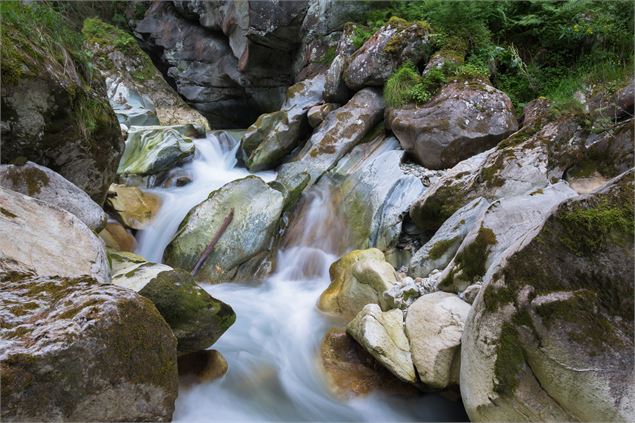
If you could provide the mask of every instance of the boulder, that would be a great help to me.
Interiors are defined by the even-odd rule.
[[[93,201],[85,192],[59,174],[47,168],[28,161],[25,165],[0,165],[0,186],[43,201],[61,208],[75,215],[93,231],[98,232],[106,225],[107,216],[100,206]]]
[[[338,398],[347,399],[353,397],[366,395],[376,391],[392,394],[415,395],[418,391],[410,384],[404,383],[382,366],[360,345],[342,329],[332,328],[325,334],[320,347],[320,362],[329,388]]]
[[[345,318],[352,319],[367,304],[383,304],[383,292],[391,287],[396,281],[396,273],[390,264],[386,262],[383,254],[379,249],[372,248],[367,250],[355,250],[345,255],[331,265],[329,270],[331,282],[328,288],[321,294],[317,307],[324,312],[341,315]]]
[[[53,170],[89,194],[92,199],[99,204],[103,202],[109,185],[114,181],[117,164],[123,150],[120,131],[115,115],[108,103],[103,80],[100,76],[90,73],[90,64],[76,55],[68,55],[67,51],[79,51],[83,48],[80,37],[65,37],[63,41],[71,44],[63,45],[53,33],[59,31],[72,32],[65,19],[48,5],[37,3],[17,3],[10,7],[15,19],[3,19],[3,30],[11,34],[11,46],[3,46],[0,126],[2,130],[2,163],[29,160]],[[33,36],[36,31],[39,35],[36,41]],[[45,25],[42,16],[48,17]]]
[[[287,191],[292,192],[298,189],[298,183],[303,182],[303,178],[298,178],[299,174],[306,173],[311,177],[307,186],[313,184],[322,174],[328,170],[343,156],[364,139],[365,135],[382,119],[384,103],[380,91],[373,89],[362,89],[347,104],[331,112],[313,134],[292,162],[284,164],[280,167],[276,181],[285,187]]]
[[[324,83],[324,78],[321,74],[314,78],[297,83],[288,89],[287,98],[279,111],[260,116],[253,125],[248,128],[241,141],[241,147],[246,165],[252,171],[268,169],[275,167],[299,144],[308,128],[306,115],[309,108],[321,102]]]
[[[176,127],[133,127],[129,132],[125,150],[116,173],[123,175],[150,175],[169,170],[193,155],[195,150],[194,144],[190,138],[184,135]]]
[[[190,211],[181,224],[175,236],[165,251],[163,259],[166,264],[191,271],[200,259],[204,252],[233,209],[233,217],[211,253],[207,256],[195,275],[196,279],[208,282],[217,282],[231,280],[240,266],[259,253],[268,250],[283,209],[283,197],[282,193],[270,187],[257,177],[251,176],[233,181],[210,193],[209,197]]]
[[[216,350],[204,350],[183,355],[178,357],[178,369],[180,382],[188,384],[197,385],[213,381],[225,375],[228,369],[228,364],[222,354]]]
[[[139,46],[137,42],[129,33],[95,18],[85,20],[82,32],[92,55],[94,64],[106,81],[109,101],[116,114],[120,124],[124,125],[126,130],[132,126],[196,124],[209,129],[208,122],[200,113],[188,106],[185,102],[169,85],[153,64],[151,59]]]
[[[327,115],[334,110],[341,106],[335,103],[324,103],[326,104],[317,105],[310,108],[307,113],[308,122],[311,127],[314,128],[318,127],[324,120]]]
[[[132,290],[151,300],[171,328],[177,339],[177,349],[180,355],[203,350],[209,347],[234,323],[236,316],[230,306],[214,298],[195,283],[194,279],[190,274],[179,269],[174,269],[166,265],[148,262],[142,257],[130,253],[110,251],[109,256],[112,268],[112,283]]]
[[[346,327],[346,332],[365,348],[376,360],[402,381],[412,383],[416,383],[417,377],[411,355],[409,342],[404,331],[403,312],[397,308],[383,313],[378,304],[367,304]]]
[[[125,227],[115,220],[110,220],[106,225],[106,226],[99,234],[99,236],[105,244],[105,247],[118,251],[132,252],[136,250],[137,244],[135,237]]]
[[[4,272],[0,278],[0,316],[2,404],[1,416],[3,421],[171,421],[178,390],[176,354],[176,341],[170,329],[151,302],[131,291],[114,285],[101,283],[89,277],[45,276],[36,277],[31,274]],[[62,263],[59,269],[63,269],[70,263]]]
[[[421,22],[410,23],[400,18],[393,17],[357,50],[350,58],[343,75],[344,81],[349,88],[356,91],[366,86],[382,86],[394,71],[407,61],[416,64],[424,58],[425,48],[428,43],[428,28]]]
[[[541,225],[553,207],[562,202],[577,195],[575,191],[570,188],[566,182],[560,182],[528,195],[504,198],[493,203],[481,215],[481,219],[474,223],[470,231],[466,236],[453,259],[441,274],[438,289],[445,291],[458,293],[466,289],[470,285],[481,281],[492,266],[505,254],[505,250],[516,243],[535,227]]]
[[[572,198],[553,208],[547,219],[511,247],[487,277],[465,324],[461,350],[461,392],[466,411],[472,421],[498,420],[513,421],[560,420],[575,421],[631,421],[635,418],[633,399],[633,277],[633,171],[628,171],[592,194]]]
[[[453,384],[458,384],[460,363],[460,348],[464,325],[471,306],[455,295],[443,292],[434,292],[420,297],[408,308],[405,323],[405,328],[412,353],[412,358],[421,382],[429,388],[438,389],[444,389]]]
[[[325,75],[324,97],[326,101],[330,101],[338,103],[345,103],[352,95],[343,78],[343,74],[350,58],[356,49],[354,41],[354,36],[359,26],[353,23],[347,23],[344,27],[335,51],[335,56],[328,69]]]
[[[104,247],[100,239],[76,216],[60,208],[28,196],[0,187],[0,272],[5,273],[27,273],[39,276],[57,276],[63,278],[74,278],[86,275],[102,283],[109,281],[109,269]],[[17,235],[20,242],[13,242]]]
[[[145,192],[136,187],[117,184],[113,184],[109,189],[106,204],[110,210],[116,214],[120,220],[126,227],[139,230],[143,229],[153,220],[161,205],[161,200],[157,195],[149,192]]]
[[[421,107],[406,106],[405,108],[391,109],[387,114],[387,122],[404,149],[426,168],[435,169],[451,168],[462,160],[491,148],[518,129],[518,124],[514,116],[512,103],[507,95],[482,81],[458,81],[446,84],[434,98]]]
[[[451,261],[466,236],[481,219],[483,215],[489,206],[489,202],[481,197],[470,202],[457,211],[448,219],[443,224],[429,241],[414,254],[410,261],[408,269],[409,274],[416,277],[426,277],[434,270],[443,270]]]

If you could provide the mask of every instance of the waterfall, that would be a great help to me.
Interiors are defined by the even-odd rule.
[[[330,283],[328,271],[330,264],[347,250],[344,218],[337,213],[337,189],[332,186],[314,186],[305,193],[290,222],[276,259],[276,272],[260,284],[230,283],[202,286],[215,297],[230,304],[236,312],[237,322],[213,345],[228,360],[229,370],[225,376],[212,382],[181,388],[174,417],[175,421],[450,421],[466,419],[459,404],[434,395],[400,398],[376,394],[347,401],[339,400],[330,393],[319,365],[319,349],[321,341],[328,328],[343,323],[334,321],[317,310],[316,303],[320,294]],[[182,187],[158,188],[151,190],[163,199],[162,208],[149,228],[140,234],[138,252],[151,260],[160,261],[163,251],[189,209],[205,199],[209,193],[228,182],[248,175],[248,170],[236,166],[235,156],[237,144],[220,144],[217,135],[209,135],[206,139],[196,140],[197,154],[192,162],[175,171],[175,175],[186,175],[192,179],[191,183]],[[256,174],[266,180],[274,178],[272,171]]]

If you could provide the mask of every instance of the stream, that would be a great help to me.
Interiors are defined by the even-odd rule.
[[[314,186],[305,193],[299,211],[291,222],[276,260],[277,272],[261,283],[226,283],[202,286],[215,297],[231,305],[237,314],[237,321],[212,347],[223,354],[229,365],[228,373],[218,380],[194,386],[181,387],[174,416],[175,421],[462,421],[467,419],[461,404],[433,394],[405,398],[376,394],[345,401],[330,394],[319,364],[319,346],[324,335],[330,327],[343,324],[319,312],[316,306],[317,299],[330,282],[328,271],[330,264],[350,248],[343,244],[340,227],[345,224],[332,207],[331,189]],[[236,155],[238,144],[235,138],[240,133],[212,132],[205,138],[195,140],[196,154],[192,161],[173,171],[171,177],[186,175],[193,182],[181,187],[157,188],[147,190],[161,196],[162,206],[153,222],[145,230],[138,233],[138,253],[150,261],[161,262],[163,252],[189,210],[227,182],[247,176],[251,173],[237,164]],[[260,172],[255,174],[267,182],[275,178],[275,172]]]

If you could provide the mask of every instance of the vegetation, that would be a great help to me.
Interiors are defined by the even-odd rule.
[[[600,84],[609,92],[616,89],[632,74],[634,33],[632,3],[625,1],[566,0],[560,1],[515,1],[509,0],[459,1],[426,0],[414,2],[394,0],[386,7],[369,12],[359,19],[372,31],[394,15],[410,21],[425,20],[431,24],[434,34],[435,49],[465,53],[465,67],[452,73],[467,77],[489,75],[493,85],[509,94],[519,113],[528,101],[543,95],[552,101],[554,113],[576,113],[580,109],[573,95],[578,90]]]

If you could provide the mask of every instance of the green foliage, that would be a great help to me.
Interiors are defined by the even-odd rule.
[[[322,57],[320,58],[319,62],[325,65],[330,65],[333,61],[337,55],[337,51],[336,46],[330,46],[326,51]]]
[[[376,32],[372,28],[360,26],[359,25],[354,28],[352,36],[352,42],[355,48],[357,49],[361,48],[364,43]]]
[[[412,92],[417,85],[421,83],[421,77],[417,70],[411,62],[407,62],[394,72],[385,84],[384,93],[384,97],[387,105],[394,107],[402,106],[413,100]],[[421,91],[418,95],[424,95]]]

